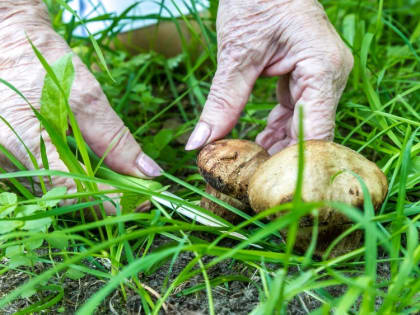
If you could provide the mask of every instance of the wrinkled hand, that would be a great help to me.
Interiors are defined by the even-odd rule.
[[[47,12],[41,0],[19,0],[17,1],[2,1],[0,5],[0,77],[12,84],[24,95],[35,108],[40,109],[40,100],[45,74],[43,67],[37,59],[25,35],[26,33],[50,64],[71,51],[65,42],[51,27]],[[149,177],[159,175],[161,170],[157,164],[141,151],[140,147],[110,106],[100,86],[79,58],[74,56],[75,78],[70,97],[70,105],[74,113],[84,138],[87,143],[98,156],[102,156],[113,141],[115,144],[104,161],[109,167],[118,172],[139,177]],[[0,83],[0,115],[7,120],[36,158],[42,168],[42,161],[40,151],[40,134],[44,140],[49,161],[50,169],[67,171],[48,135],[40,125],[33,112],[26,102],[10,89],[4,85]],[[4,122],[0,120],[0,144],[5,147],[29,169],[34,168],[25,149],[11,130]],[[75,192],[75,183],[70,178],[53,178],[53,185],[66,186],[70,192]],[[10,165],[5,158],[0,156],[0,166],[10,171]]]
[[[265,130],[258,135],[256,141],[272,154],[297,141],[298,125],[298,105],[303,106],[304,120],[304,139],[321,139],[332,140],[334,131],[336,108],[353,64],[353,57],[329,21],[321,5],[315,0],[220,0],[217,19],[218,51],[218,66],[206,103],[199,121],[186,147],[189,151],[227,135],[235,125],[248,99],[256,80],[260,75],[279,76],[277,92],[279,104],[270,112]]]

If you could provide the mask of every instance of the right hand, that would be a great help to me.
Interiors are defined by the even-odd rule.
[[[51,27],[46,9],[42,1],[4,1],[0,8],[0,77],[15,86],[39,112],[40,108],[40,99],[45,75],[45,71],[35,55],[26,37],[25,32],[50,64],[68,53],[70,49],[66,43]],[[105,95],[97,81],[78,57],[74,57],[75,77],[69,102],[85,140],[92,150],[99,156],[103,155],[111,143],[116,143],[105,159],[105,163],[116,172],[143,178],[147,178],[160,175],[161,169],[154,161],[143,152],[122,121],[110,106]],[[36,158],[38,163],[42,169],[42,162],[40,148],[40,134],[44,140],[48,157],[50,170],[69,171],[59,157],[58,153],[46,131],[40,125],[32,110],[22,98],[9,88],[0,83],[0,114],[13,128]],[[24,147],[6,124],[0,120],[0,143],[30,170],[34,167]],[[75,192],[76,188],[73,179],[61,177],[53,177],[53,186],[66,186],[69,192]],[[8,171],[13,171],[11,164],[0,153],[0,166]]]
[[[320,3],[316,0],[220,0],[217,17],[218,65],[207,100],[198,123],[186,146],[187,150],[197,149],[208,143],[224,137],[230,132],[237,122],[258,77],[263,75],[280,77],[277,88],[279,103],[270,113],[265,130],[258,135],[256,142],[273,154],[298,141],[299,110],[300,105],[303,109],[304,139],[314,139],[333,140],[336,108],[353,65],[353,56],[333,27]]]

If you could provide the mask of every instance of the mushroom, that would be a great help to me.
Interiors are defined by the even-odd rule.
[[[224,139],[209,144],[202,149],[198,157],[197,163],[201,174],[207,183],[217,190],[238,200],[249,205],[248,194],[248,183],[250,178],[261,164],[269,158],[269,155],[264,148],[251,141],[234,139]]]
[[[226,209],[222,206],[214,202],[207,198],[203,197],[200,202],[200,206],[210,211],[219,216],[232,223],[236,223],[240,221],[241,217],[234,213]],[[249,205],[247,205],[235,198],[222,193],[211,186],[207,183],[206,189],[206,193],[210,194],[218,199],[223,201],[236,208],[251,215],[252,211]]]
[[[257,213],[269,208],[289,202],[293,199],[294,195],[298,171],[298,150],[297,145],[293,145],[270,157],[264,149],[252,142],[241,140],[221,140],[206,146],[200,153],[198,159],[198,165],[201,173],[207,182],[214,188],[247,204]],[[302,200],[307,202],[316,201],[339,201],[362,209],[364,200],[362,190],[357,178],[346,170],[349,170],[359,175],[364,181],[370,194],[375,209],[379,208],[387,193],[387,181],[385,176],[377,166],[358,153],[344,146],[331,142],[316,140],[309,140],[304,143],[305,152],[304,156],[305,160],[303,176]],[[320,256],[334,239],[353,224],[344,214],[330,207],[322,207],[318,212],[319,226],[315,254]],[[312,213],[300,219],[299,230],[295,244],[297,250],[306,250],[311,240],[314,219]],[[331,255],[334,256],[345,253],[359,247],[362,235],[360,231],[356,231],[345,238],[335,247]],[[280,232],[287,237],[287,229]],[[284,215],[283,211],[277,215]]]

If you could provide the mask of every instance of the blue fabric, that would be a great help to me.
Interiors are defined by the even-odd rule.
[[[183,14],[188,14],[194,11],[194,7],[199,12],[209,7],[209,0],[117,0],[74,0],[68,3],[79,15],[83,19],[88,20],[108,13],[116,16],[120,15],[128,8],[132,5],[136,4],[129,12],[127,16],[137,16],[157,15],[168,18],[181,16]],[[118,26],[123,32],[144,27],[149,25],[156,24],[158,20],[151,18],[144,19],[128,20],[130,19],[121,20]],[[86,26],[92,34],[99,32],[111,25],[112,21],[95,21],[93,22],[87,22]],[[78,36],[87,36],[87,32],[82,26],[75,29],[74,34]],[[66,11],[63,16],[65,22],[70,21],[72,17],[71,13]]]

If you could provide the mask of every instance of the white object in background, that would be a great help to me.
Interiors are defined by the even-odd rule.
[[[117,16],[121,15],[127,8],[137,3],[128,13],[127,16],[134,16],[138,17],[152,15],[158,15],[165,18],[178,17],[182,15],[187,15],[195,9],[199,12],[209,8],[209,0],[117,0],[74,0],[68,3],[71,8],[76,11],[81,18],[86,19],[91,19],[108,13]],[[159,20],[152,18],[147,19],[124,19],[119,22],[118,27],[124,32],[145,27],[151,25],[156,24]],[[108,21],[95,21],[86,23],[86,27],[88,28],[90,33],[94,34],[108,28],[112,23],[111,19]],[[79,26],[74,31],[74,35],[79,36],[87,36],[88,34],[83,26]],[[66,10],[63,15],[64,22],[69,22],[72,18],[72,14]]]

